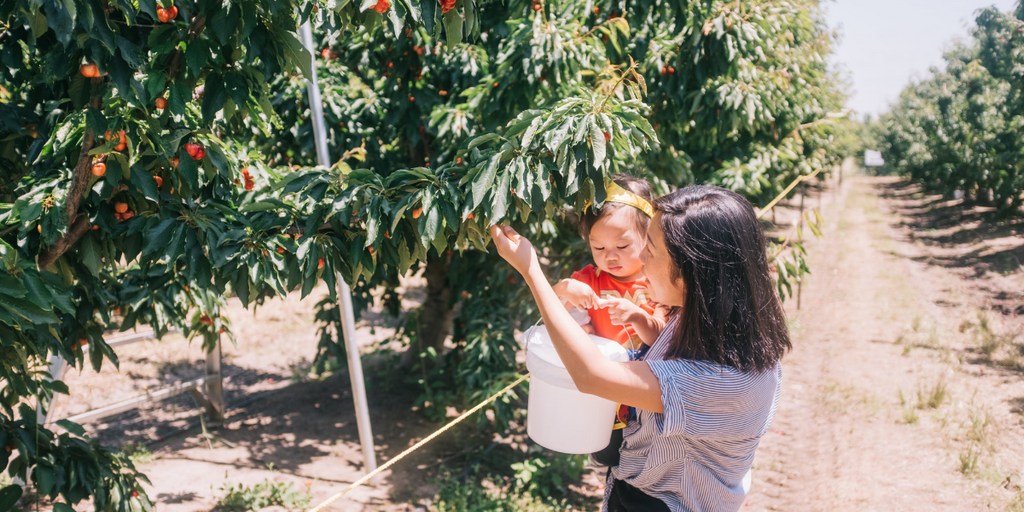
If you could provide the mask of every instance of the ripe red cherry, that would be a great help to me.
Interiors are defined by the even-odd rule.
[[[90,64],[85,64],[80,67],[80,71],[83,76],[91,78],[94,77],[99,77],[100,75],[97,65],[92,63],[88,63]]]
[[[195,160],[195,156],[200,147],[198,144],[190,142],[185,144],[184,146],[185,152],[194,158]]]
[[[280,254],[284,254],[285,253],[285,249],[282,247],[277,247],[276,251]]]
[[[374,8],[375,11],[380,14],[383,14],[389,10],[390,5],[389,0],[378,0]]]
[[[155,180],[158,187],[158,189],[163,187],[162,186],[163,181],[162,178],[159,176],[154,176],[154,180]]]
[[[318,258],[318,264],[317,268],[321,270],[324,266],[324,259],[321,257],[322,258]]]
[[[167,101],[164,97],[159,97],[155,99],[154,103],[156,108],[161,110],[165,108],[166,108]]]
[[[92,165],[91,171],[93,175],[97,177],[101,177],[105,175],[106,167],[105,162],[97,162]]]

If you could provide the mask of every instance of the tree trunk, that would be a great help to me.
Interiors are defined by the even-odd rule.
[[[417,339],[409,348],[403,356],[401,363],[403,367],[411,367],[418,359],[419,354],[431,347],[439,352],[452,329],[453,313],[450,307],[451,287],[448,278],[449,257],[445,255],[439,256],[430,255],[427,260],[424,275],[427,282],[426,291],[426,297],[420,309],[417,327]]]

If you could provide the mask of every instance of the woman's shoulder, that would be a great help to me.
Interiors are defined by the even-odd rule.
[[[660,378],[670,379],[680,383],[685,382],[688,387],[726,388],[731,392],[741,392],[755,389],[774,390],[781,384],[781,363],[777,362],[775,366],[764,371],[743,371],[736,368],[708,361],[687,359],[661,359],[648,362],[653,372]]]

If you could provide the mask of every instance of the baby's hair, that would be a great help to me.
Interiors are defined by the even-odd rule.
[[[585,240],[589,240],[590,232],[598,220],[621,208],[628,208],[633,219],[637,233],[646,234],[651,219],[642,211],[635,207],[619,203],[606,202],[600,209],[594,208],[589,208],[579,217],[578,226],[579,233]],[[612,180],[621,187],[631,192],[650,203],[654,201],[651,185],[643,179],[623,174],[614,175]]]

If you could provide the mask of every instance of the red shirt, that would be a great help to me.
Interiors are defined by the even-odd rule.
[[[620,281],[609,274],[598,269],[593,265],[589,265],[572,274],[571,278],[588,285],[601,299],[616,298],[622,298],[627,299],[639,306],[649,314],[654,315],[657,305],[651,301],[646,278],[628,282]],[[614,340],[623,345],[627,344],[631,336],[638,336],[631,327],[612,324],[607,309],[592,308],[588,310],[591,322],[598,336]]]

